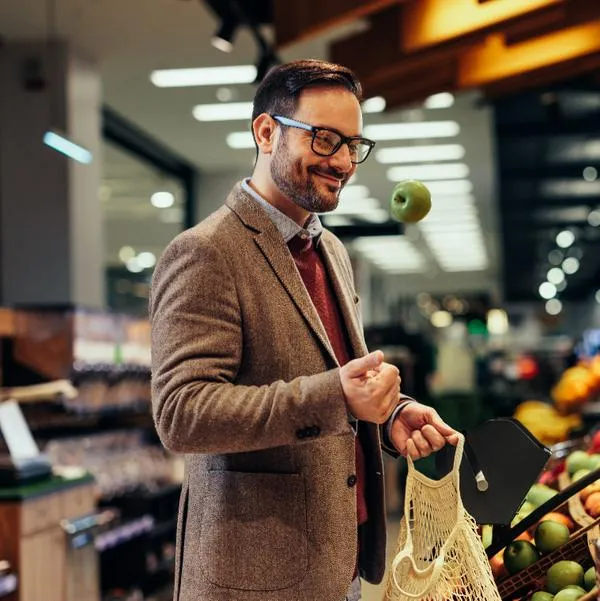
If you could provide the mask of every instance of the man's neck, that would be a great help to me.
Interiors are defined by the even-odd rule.
[[[286,196],[282,194],[272,181],[266,181],[254,173],[249,182],[249,185],[268,202],[273,206],[293,220],[303,228],[310,216],[309,212],[299,206]]]

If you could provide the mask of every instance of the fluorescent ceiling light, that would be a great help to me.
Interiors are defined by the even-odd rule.
[[[330,213],[326,215],[326,227],[333,227],[348,226],[353,224],[354,220],[346,216],[342,215],[338,215]]]
[[[558,315],[562,310],[562,305],[561,301],[555,298],[552,298],[546,302],[545,306],[546,312],[550,315]]]
[[[425,100],[424,104],[425,108],[430,109],[443,109],[451,107],[454,103],[454,96],[450,93],[446,92],[442,92],[430,96]]]
[[[432,121],[430,122],[413,122],[393,123],[375,124],[369,125],[364,128],[364,136],[377,141],[409,139],[434,138],[453,137],[458,135],[460,131],[459,123],[452,121]]]
[[[437,196],[449,196],[470,194],[473,187],[469,180],[445,180],[443,181],[425,181],[423,182],[429,190],[433,198],[432,204],[437,202]],[[397,182],[398,178],[390,177],[394,175],[393,168],[390,168],[387,173],[388,179],[393,182]]]
[[[550,299],[555,297],[557,293],[557,290],[555,285],[549,282],[545,282],[540,285],[539,290],[539,295],[544,299]]]
[[[562,264],[562,269],[566,274],[570,275],[575,274],[579,270],[580,264],[579,260],[575,257],[567,257]]]
[[[383,208],[378,208],[364,213],[360,215],[360,219],[372,223],[386,223],[390,218],[388,211]]]
[[[252,119],[253,102],[233,102],[231,103],[222,103],[198,105],[193,108],[193,117],[199,121],[216,121],[241,120]]]
[[[594,210],[589,213],[589,214],[587,218],[588,223],[593,227],[597,227],[600,226],[600,210]]]
[[[375,156],[377,161],[382,164],[405,163],[413,163],[428,162],[450,160],[459,160],[463,158],[465,154],[465,150],[462,145],[454,144],[446,145],[431,145],[383,148],[376,151]]]
[[[151,197],[151,203],[154,207],[159,208],[168,208],[174,205],[175,201],[174,195],[169,192],[155,192]]]
[[[135,257],[136,255],[134,248],[130,246],[123,246],[119,251],[119,257],[122,262],[125,263],[129,260]]]
[[[368,99],[362,103],[362,109],[363,113],[379,113],[384,111],[386,106],[385,98],[381,96],[377,96]]]
[[[387,177],[393,181],[401,181],[407,179],[430,180],[463,179],[469,176],[469,167],[463,163],[449,163],[447,164],[419,165],[407,166],[398,166],[389,168]]]
[[[381,208],[379,201],[373,198],[365,198],[367,199],[341,200],[337,207],[331,214],[343,214],[362,215],[377,209]]]
[[[154,267],[156,263],[156,257],[153,253],[145,251],[147,252],[142,252],[137,255],[137,262],[142,268],[147,269]]]
[[[600,139],[586,139],[582,137],[565,137],[563,136],[549,142],[548,156],[551,162],[582,162],[587,160],[594,161],[600,159]]]
[[[399,236],[373,236],[371,237],[361,237],[354,240],[353,244],[354,248],[367,259],[381,269],[401,273],[409,273],[421,271],[425,263],[423,257],[408,240]]]
[[[340,194],[340,199],[341,201],[353,199],[360,199],[365,198],[369,196],[370,192],[367,186],[361,185],[346,185],[342,190]]]
[[[479,222],[475,219],[469,219],[460,221],[453,222],[449,220],[445,222],[440,221],[427,224],[428,223],[421,223],[421,229],[425,232],[432,234],[450,232],[467,232],[480,230]]]
[[[171,69],[153,71],[150,76],[150,80],[155,86],[163,88],[172,87],[183,87],[253,83],[256,78],[256,67],[252,65],[243,65],[241,66],[232,66],[197,68]]]
[[[91,152],[82,146],[79,145],[70,140],[64,135],[56,131],[49,130],[44,134],[43,141],[47,146],[76,161],[83,164],[89,164],[92,162],[93,156]]]
[[[249,132],[233,132],[227,135],[226,140],[228,146],[233,149],[250,149],[255,147],[254,139],[252,133],[248,131]]]
[[[573,232],[569,230],[562,230],[556,237],[556,242],[559,247],[564,248],[568,248],[573,244],[575,240],[575,236]]]
[[[552,180],[544,182],[541,187],[542,194],[547,197],[580,196],[596,196],[600,195],[600,180],[592,181],[587,181],[580,179],[564,179],[562,180]]]

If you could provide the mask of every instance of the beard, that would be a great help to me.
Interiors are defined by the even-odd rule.
[[[304,168],[300,159],[293,160],[287,142],[287,136],[281,136],[280,142],[271,162],[271,177],[281,192],[296,204],[311,213],[321,213],[333,211],[339,203],[339,194],[350,177],[344,174],[326,167],[321,168],[313,167]],[[317,171],[338,178],[341,182],[341,186],[330,184],[313,174]]]

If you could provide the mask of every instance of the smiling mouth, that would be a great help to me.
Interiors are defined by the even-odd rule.
[[[332,184],[335,184],[337,187],[341,187],[342,183],[341,179],[338,178],[321,172],[315,171],[314,174],[326,180]]]

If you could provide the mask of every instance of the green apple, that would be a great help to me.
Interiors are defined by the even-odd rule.
[[[504,564],[509,574],[513,575],[539,560],[539,554],[536,548],[531,542],[524,540],[516,540],[508,544],[503,553]]]
[[[543,484],[535,483],[537,484],[532,485],[526,496],[526,501],[536,508],[540,506],[559,493],[555,489]]]
[[[431,195],[429,190],[422,182],[415,180],[405,180],[397,184],[394,188],[391,199],[391,213],[393,218],[398,221],[404,223],[415,223],[423,219],[429,212],[431,208]]]
[[[592,465],[589,454],[582,450],[577,450],[570,453],[566,459],[565,466],[568,472],[571,476],[580,470],[585,469],[591,469]]]
[[[584,575],[584,587],[587,591],[591,591],[596,584],[596,572],[593,566],[587,570]]]
[[[586,591],[580,587],[575,587],[569,586],[559,591],[554,597],[554,601],[575,601],[579,599],[585,595]]]
[[[535,545],[540,553],[549,553],[563,545],[569,540],[570,534],[568,527],[561,523],[551,520],[547,520],[539,523],[535,530],[534,537]]]
[[[561,560],[551,566],[547,572],[546,589],[551,593],[555,594],[572,584],[582,586],[584,582],[584,571],[581,565],[576,562],[568,560]]]
[[[591,472],[591,470],[586,468],[584,468],[577,470],[572,476],[572,481],[574,482],[587,475]]]
[[[554,595],[544,591],[538,591],[533,594],[529,601],[553,601],[554,599]]]
[[[599,468],[600,466],[600,454],[596,453],[591,455],[589,460],[590,464],[590,470],[594,470]]]

